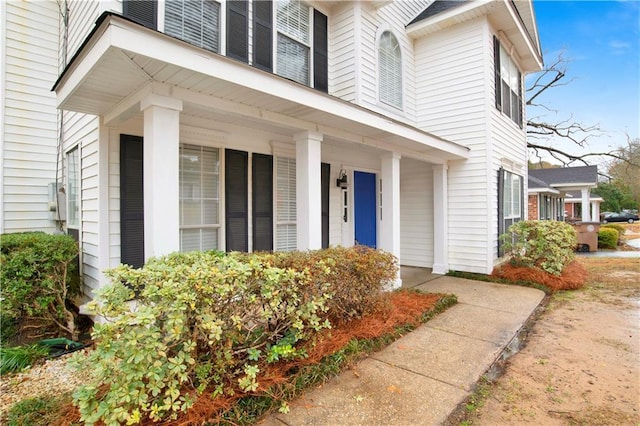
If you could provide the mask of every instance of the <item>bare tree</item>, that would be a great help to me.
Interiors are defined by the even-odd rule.
[[[546,121],[543,116],[534,116],[528,117],[526,124],[528,146],[540,163],[543,159],[542,155],[546,154],[559,161],[564,167],[576,162],[586,165],[590,165],[590,160],[599,160],[603,157],[623,161],[628,161],[628,157],[624,156],[620,148],[605,152],[587,152],[579,154],[572,153],[559,147],[553,141],[559,139],[569,141],[582,148],[586,148],[590,138],[601,136],[603,132],[598,124],[586,125],[574,120],[571,114],[568,118],[551,121]],[[526,101],[527,111],[546,111],[554,113],[558,112],[538,100],[542,95],[552,89],[570,84],[574,79],[567,77],[566,71],[569,61],[560,53],[556,61],[538,73],[526,89]]]

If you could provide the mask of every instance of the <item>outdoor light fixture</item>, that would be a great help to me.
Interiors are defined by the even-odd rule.
[[[338,187],[344,189],[348,188],[348,184],[346,172],[344,169],[340,169],[339,176],[336,182],[337,186]]]

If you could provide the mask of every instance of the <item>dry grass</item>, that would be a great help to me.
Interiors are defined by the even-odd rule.
[[[604,288],[610,290],[640,290],[640,259],[636,258],[617,258],[595,257],[580,257],[576,260],[587,270],[588,274],[586,285],[590,287]],[[640,227],[640,224],[634,226]]]

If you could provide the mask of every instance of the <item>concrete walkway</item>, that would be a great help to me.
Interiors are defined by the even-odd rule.
[[[374,354],[320,387],[311,390],[302,397],[290,403],[291,413],[272,415],[259,424],[271,426],[326,425],[441,425],[453,410],[472,392],[474,385],[502,354],[543,299],[545,293],[535,289],[474,281],[444,276],[435,276],[426,272],[421,284],[419,274],[411,277],[412,286],[424,292],[456,294],[459,303],[384,349]]]

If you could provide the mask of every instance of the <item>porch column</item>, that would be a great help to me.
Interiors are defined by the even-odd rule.
[[[150,258],[164,255],[179,250],[180,245],[179,240],[179,116],[182,109],[182,100],[155,94],[151,94],[141,101],[141,109],[144,113],[143,169],[144,187],[144,236],[145,260]]]
[[[449,271],[448,262],[448,200],[447,196],[448,190],[447,174],[448,166],[446,165],[437,164],[433,166],[433,195],[434,220],[433,224],[434,228],[434,256],[432,272],[438,274],[445,274]]]
[[[392,254],[400,261],[400,160],[401,156],[393,152],[387,152],[381,156],[381,186],[380,190],[382,195],[381,205],[382,203],[380,234],[380,248],[383,250]],[[399,270],[390,289],[400,288],[402,283]]]
[[[591,222],[590,211],[590,192],[589,188],[581,189],[581,222]]]
[[[297,250],[314,250],[322,248],[322,220],[321,215],[322,211],[321,184],[321,145],[323,138],[322,134],[315,132],[303,132],[293,136],[296,143],[296,194]]]
[[[591,212],[591,216],[593,222],[598,221],[600,220],[599,203],[597,202],[593,202],[591,205],[592,209]]]

